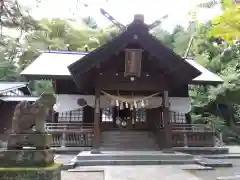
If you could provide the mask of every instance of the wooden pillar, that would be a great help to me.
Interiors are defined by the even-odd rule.
[[[95,103],[94,120],[94,129],[93,127],[94,135],[92,149],[91,153],[100,153],[100,89],[98,85],[97,86],[95,89]]]
[[[94,119],[95,109],[93,107],[89,106],[85,106],[83,109],[83,124],[88,123],[89,124],[93,124],[94,123]]]
[[[164,141],[165,139],[164,145],[164,149],[171,149],[172,147],[172,129],[170,119],[169,106],[169,102],[168,91],[164,91],[163,97],[162,100],[162,110],[163,116],[164,132],[164,138],[165,136]]]

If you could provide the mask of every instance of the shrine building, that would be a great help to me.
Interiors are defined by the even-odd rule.
[[[168,149],[174,147],[181,147],[186,146],[198,147],[215,146],[215,134],[214,127],[208,124],[192,124],[191,117],[191,100],[189,96],[189,86],[196,85],[217,85],[223,83],[222,79],[199,64],[194,59],[183,58],[176,54],[159,40],[150,34],[148,25],[144,23],[144,19],[141,15],[136,15],[132,23],[128,25],[127,29],[112,40],[93,51],[89,52],[59,51],[53,51],[49,50],[42,52],[40,56],[35,60],[21,73],[28,81],[48,79],[52,81],[57,100],[53,108],[54,112],[52,118],[48,119],[46,125],[46,129],[54,135],[54,146],[74,146],[89,147],[93,150],[106,149],[121,149],[125,150],[130,149]]]

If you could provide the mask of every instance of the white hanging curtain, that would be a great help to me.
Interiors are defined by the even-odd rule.
[[[81,95],[77,95],[61,94],[57,94],[56,97],[56,103],[53,107],[56,112],[60,112],[73,111],[78,109],[81,108],[78,104],[78,99],[84,99],[87,103],[88,105],[93,106],[94,104],[94,96]]]
[[[134,106],[137,106],[137,108],[148,108],[148,109],[160,107],[162,104],[162,98],[158,96],[155,96],[158,94],[154,94],[152,95],[147,97],[143,97],[121,96],[121,97],[108,94],[109,93],[104,93],[104,95],[100,96],[100,107],[103,108],[107,108],[111,107],[116,106],[116,101],[118,101],[120,106],[122,102],[123,103],[128,103],[130,108]],[[54,110],[57,112],[63,112],[76,110],[80,108],[82,108],[77,104],[78,99],[83,99],[88,103],[86,104],[94,108],[95,104],[95,96],[91,95],[77,95],[61,94],[57,94],[56,97],[56,103],[54,106]],[[186,113],[190,112],[191,108],[191,102],[189,97],[171,97],[169,98],[170,104],[170,111],[185,113]],[[143,103],[142,101],[144,101],[144,106],[142,105]]]

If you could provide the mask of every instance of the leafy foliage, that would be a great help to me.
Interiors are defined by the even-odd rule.
[[[236,40],[239,40],[240,36],[239,30],[240,26],[240,6],[232,0],[223,0],[219,1],[213,0],[205,3],[201,3],[200,2],[199,7],[207,8],[211,8],[217,4],[221,3],[221,7],[223,12],[221,15],[215,17],[212,21],[213,26],[209,32],[209,35],[212,36],[219,37],[231,44],[232,43]]]
[[[1,8],[0,19],[1,32],[0,39],[0,80],[6,80],[11,81],[19,79],[19,74],[17,66],[17,61],[21,53],[21,46],[20,41],[24,33],[40,29],[38,22],[31,17],[28,13],[26,9],[20,5],[16,0],[9,0],[7,1],[0,1],[0,10]],[[10,33],[17,34],[17,36],[11,36]]]
[[[19,60],[19,65],[22,70],[30,63],[39,55],[39,51],[48,49],[57,50],[67,50],[68,48],[74,51],[83,50],[86,44],[90,50],[98,47],[106,42],[108,38],[112,35],[108,32],[98,28],[92,29],[87,26],[77,27],[73,27],[70,22],[66,20],[58,19],[48,20],[44,19],[40,22],[41,30],[35,31],[27,35],[23,44],[22,45],[22,50],[23,54],[21,56]]]

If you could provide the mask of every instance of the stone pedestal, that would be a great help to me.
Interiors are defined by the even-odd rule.
[[[54,154],[53,150],[49,149],[41,150],[31,150],[25,149],[27,150],[9,150],[1,151],[0,154],[0,165],[4,167],[20,167],[18,166],[25,167],[44,167],[52,165],[54,162]]]
[[[37,168],[1,168],[0,166],[0,179],[3,180],[61,180],[61,165],[59,164],[54,164],[52,165],[47,167]]]
[[[54,163],[54,152],[50,148],[52,141],[52,136],[49,134],[41,134],[34,133],[30,134],[10,134],[8,141],[7,150],[0,151],[0,179],[3,180],[61,180],[61,164]]]
[[[31,147],[35,149],[46,149],[50,148],[51,145],[53,141],[52,139],[52,135],[50,134],[38,134],[32,133],[34,134],[10,134],[9,139],[8,137],[8,141],[7,148],[10,149],[21,149],[25,147]]]

